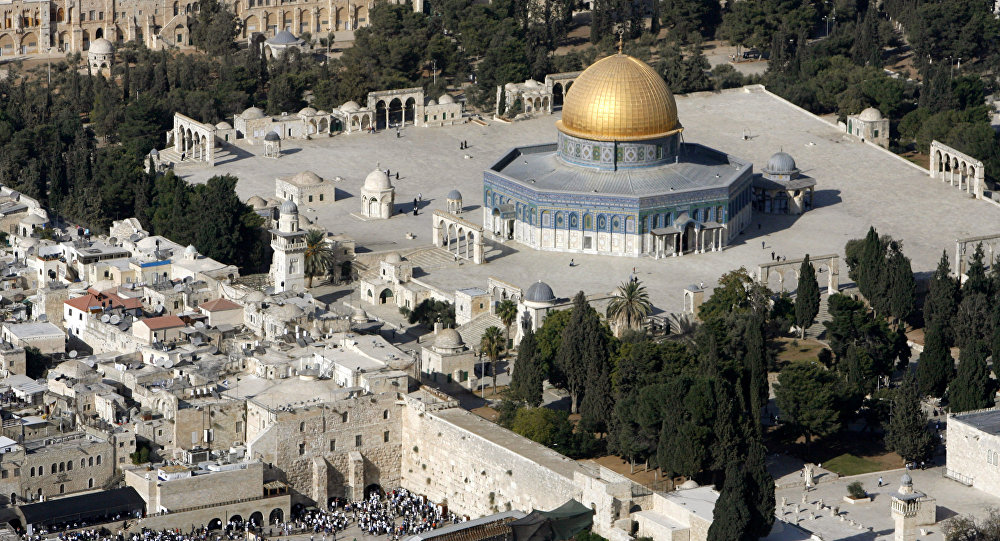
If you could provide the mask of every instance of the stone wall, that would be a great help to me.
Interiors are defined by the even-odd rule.
[[[286,494],[278,496],[222,505],[176,513],[168,513],[148,516],[135,523],[129,530],[135,531],[142,528],[157,530],[172,528],[178,528],[186,530],[192,527],[206,526],[216,520],[221,524],[227,523],[231,518],[238,516],[244,520],[249,520],[255,513],[259,513],[265,524],[272,525],[272,518],[282,521],[287,520],[290,515],[290,496]]]
[[[0,469],[7,471],[7,476],[0,485],[0,494],[16,493],[21,497],[37,500],[40,494],[47,498],[101,487],[110,480],[114,473],[115,454],[112,444],[106,441],[84,437],[69,439],[54,437],[49,441],[64,441],[50,444],[29,442],[29,451],[15,451],[0,455]]]
[[[964,483],[970,483],[974,487],[994,495],[1000,494],[1000,435],[990,433],[979,429],[976,425],[979,421],[1000,418],[1000,409],[993,409],[950,416],[947,423],[947,459],[946,468],[947,474]]]
[[[214,449],[223,449],[246,442],[246,417],[245,402],[241,400],[216,400],[209,403],[190,403],[180,399],[174,419],[172,440],[177,447],[184,449],[198,447]],[[211,431],[206,440],[206,429]]]
[[[248,442],[248,455],[272,463],[284,473],[286,482],[301,494],[321,504],[328,498],[336,496],[361,497],[365,486],[378,483],[384,490],[400,486],[402,407],[395,392],[373,395],[360,395],[326,404],[285,411],[270,411],[275,420],[262,430],[253,430],[257,434]],[[350,482],[350,452],[360,452],[364,460],[363,484],[352,486]],[[267,415],[251,411],[250,426],[265,421]]]

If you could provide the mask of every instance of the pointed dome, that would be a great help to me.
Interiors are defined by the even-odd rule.
[[[379,191],[392,189],[392,185],[388,176],[385,172],[379,169],[376,169],[367,176],[364,183],[364,189],[371,191]]]
[[[317,110],[311,107],[306,107],[302,109],[301,109],[298,114],[301,115],[308,116],[312,116],[317,114]]]
[[[281,204],[280,209],[280,214],[297,214],[298,212],[297,205],[293,202],[289,200]]]
[[[449,200],[462,200],[462,195],[457,189],[453,189],[447,194],[446,198]]]
[[[289,45],[301,43],[303,42],[303,40],[294,36],[288,29],[283,29],[273,37],[266,40],[266,43],[274,45]]]
[[[643,140],[669,136],[681,130],[674,98],[666,83],[652,67],[637,58],[617,53],[595,62],[578,77],[565,97],[562,118],[556,124],[558,129],[568,135],[585,139],[604,141],[622,141]]]

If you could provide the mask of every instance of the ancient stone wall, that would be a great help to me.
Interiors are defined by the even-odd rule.
[[[978,429],[975,423],[983,418],[1000,418],[1000,410],[989,410],[981,412],[973,412],[950,417],[947,424],[947,454],[946,475],[967,484],[991,494],[1000,494],[1000,436]]]

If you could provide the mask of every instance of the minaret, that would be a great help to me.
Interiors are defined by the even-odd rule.
[[[891,512],[895,526],[894,541],[916,541],[918,532],[918,514],[921,504],[920,499],[923,495],[913,491],[912,479],[908,473],[903,474],[898,492],[892,495],[891,506]]]
[[[272,237],[271,246],[274,252],[270,272],[274,282],[275,293],[296,289],[304,289],[305,279],[304,273],[306,244],[305,240],[306,232],[299,229],[298,207],[291,201],[286,201],[281,205],[277,228],[270,230]]]

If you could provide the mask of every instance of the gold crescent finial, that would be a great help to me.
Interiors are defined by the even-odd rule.
[[[624,28],[619,28],[618,35],[619,33],[618,50],[618,55],[622,54],[623,50],[623,42]]]

